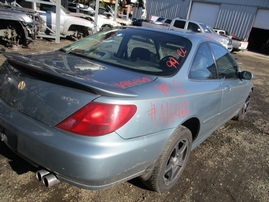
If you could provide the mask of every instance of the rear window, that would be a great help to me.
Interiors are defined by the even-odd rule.
[[[164,20],[166,18],[160,17],[156,20],[156,22],[160,22]]]
[[[179,20],[175,20],[174,25],[174,27],[182,29],[184,29],[186,22],[184,21]]]
[[[122,28],[120,29],[116,29],[104,32],[99,32],[67,46],[62,49],[66,52],[82,56],[89,59],[106,63],[114,66],[120,68],[128,69],[132,71],[137,71],[153,75],[169,76],[177,73],[187,58],[191,48],[191,42],[186,38],[176,35],[143,29],[127,28]]]

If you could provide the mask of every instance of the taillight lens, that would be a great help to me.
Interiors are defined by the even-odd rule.
[[[56,127],[70,132],[82,135],[89,136],[99,136],[107,134],[112,132],[116,130],[122,126],[130,120],[136,112],[137,109],[135,105],[127,105],[107,104],[92,102],[85,106],[57,125]]]

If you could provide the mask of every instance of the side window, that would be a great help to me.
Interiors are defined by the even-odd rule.
[[[189,21],[188,28],[187,29],[194,32],[201,32],[201,30],[197,24],[190,22]]]
[[[174,27],[182,29],[184,29],[186,22],[181,20],[175,20],[174,25]]]
[[[210,43],[210,46],[215,57],[218,70],[219,78],[224,79],[229,79],[238,78],[238,74],[239,68],[236,62],[233,57],[227,50],[227,49],[221,46],[216,44]]]
[[[56,6],[52,5],[42,4],[40,4],[40,10],[43,11],[47,12],[56,13]]]
[[[207,43],[202,43],[204,44],[201,44],[197,51],[192,64],[191,67],[189,74],[189,78],[192,79],[206,80],[213,79],[217,79],[217,73],[215,64],[213,59],[212,54]]]

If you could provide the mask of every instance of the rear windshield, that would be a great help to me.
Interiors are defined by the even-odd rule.
[[[98,33],[82,39],[61,49],[65,52],[82,56],[85,58],[102,62],[121,68],[128,69],[132,71],[137,71],[153,75],[159,75],[166,76],[176,74],[183,64],[187,57],[191,47],[191,42],[185,38],[177,35],[159,32],[145,29],[127,28],[121,28]]]

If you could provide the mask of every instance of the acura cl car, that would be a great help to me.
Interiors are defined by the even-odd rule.
[[[125,27],[97,33],[53,52],[23,55],[16,53],[4,53],[6,60],[0,68],[0,129],[1,139],[16,153],[38,167],[36,177],[47,186],[63,181],[87,189],[102,189],[138,177],[151,189],[158,192],[164,192],[170,189],[177,181],[185,168],[190,152],[221,126],[231,119],[240,120],[244,118],[248,108],[253,85],[250,80],[254,77],[251,72],[242,71],[231,54],[219,43],[193,33],[184,33],[139,27]]]

